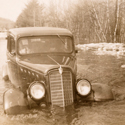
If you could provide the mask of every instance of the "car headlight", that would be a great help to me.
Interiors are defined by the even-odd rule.
[[[37,100],[38,100],[43,98],[45,94],[45,88],[43,84],[38,82],[34,82],[36,83],[31,84],[29,91],[32,98],[33,98]]]
[[[87,96],[91,91],[91,86],[89,82],[90,81],[85,80],[82,80],[78,81],[78,82],[76,86],[77,90],[77,92],[82,96]]]

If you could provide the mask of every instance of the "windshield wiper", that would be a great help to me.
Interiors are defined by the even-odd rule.
[[[64,45],[65,45],[65,43],[61,37],[59,37],[61,36],[57,34],[58,38],[61,40]]]

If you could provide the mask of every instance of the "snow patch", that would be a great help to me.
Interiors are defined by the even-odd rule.
[[[92,50],[93,50],[96,55],[107,55],[120,56],[124,56],[125,54],[125,44],[121,43],[92,43],[88,44],[80,44],[76,45],[77,48],[83,51]]]

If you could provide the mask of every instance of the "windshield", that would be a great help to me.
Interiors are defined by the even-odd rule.
[[[27,37],[21,38],[20,37],[18,46],[19,50],[19,53],[23,55],[27,54],[42,53],[50,53],[54,52],[65,53],[63,52],[67,53],[72,52],[72,47],[73,45],[72,38],[67,36],[62,36],[56,35],[58,36],[50,36],[34,37]]]

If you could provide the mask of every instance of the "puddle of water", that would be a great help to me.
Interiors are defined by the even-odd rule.
[[[64,110],[64,108],[61,108],[56,106],[51,109],[51,114],[52,118],[57,122],[55,123],[61,123],[59,124],[65,123],[66,124],[70,124],[73,120],[74,119],[78,118],[78,111],[76,110],[74,105],[69,105],[71,106],[67,106]]]
[[[15,122],[16,121],[22,123],[24,125],[24,124],[28,124],[45,123],[47,125],[70,125],[70,124],[72,125],[78,118],[78,111],[79,111],[77,106],[71,105],[73,106],[69,106],[65,108],[66,109],[57,106],[49,107],[50,108],[44,107],[45,108],[39,107],[38,106],[31,109],[27,109],[23,108],[25,109],[20,108],[20,107],[17,106],[16,108],[14,106],[14,110],[15,109],[17,108],[19,111],[19,108],[21,109],[20,114],[15,110],[15,114],[7,115],[7,116],[10,120]]]

